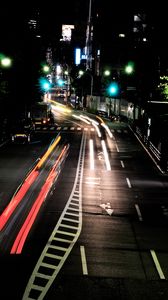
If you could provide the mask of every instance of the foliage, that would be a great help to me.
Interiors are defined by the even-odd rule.
[[[168,76],[161,76],[160,78],[160,82],[158,88],[160,92],[160,93],[162,96],[164,100],[168,100]]]

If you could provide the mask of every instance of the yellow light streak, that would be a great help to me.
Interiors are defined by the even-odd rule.
[[[61,138],[61,136],[58,136],[52,144],[48,149],[44,155],[40,160],[36,167],[37,168],[39,169],[46,160],[50,154],[59,142]]]

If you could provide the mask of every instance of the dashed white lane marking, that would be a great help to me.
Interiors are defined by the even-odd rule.
[[[120,152],[117,144],[116,145],[115,143],[117,152]]]
[[[135,204],[135,207],[138,215],[139,221],[143,221],[143,220],[140,209],[138,205],[139,204]]]
[[[127,184],[130,189],[132,187],[130,182],[129,178],[126,178]]]
[[[125,168],[124,162],[122,160],[120,161],[122,168]]]
[[[87,261],[86,260],[85,247],[84,246],[80,246],[81,259],[82,265],[83,275],[88,275]]]
[[[155,252],[154,250],[150,250],[150,252],[152,256],[153,260],[155,264],[155,266],[158,272],[160,279],[166,279],[162,270],[159,262]]]

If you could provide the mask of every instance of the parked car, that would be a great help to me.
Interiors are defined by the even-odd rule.
[[[108,113],[105,111],[101,110],[97,110],[97,115],[105,118],[108,118]]]
[[[19,143],[29,143],[31,140],[32,135],[34,131],[34,125],[31,119],[24,119],[20,120],[14,124],[13,123],[11,137],[12,142]]]

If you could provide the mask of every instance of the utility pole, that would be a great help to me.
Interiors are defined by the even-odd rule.
[[[86,54],[85,52],[86,56],[86,70],[91,70],[92,68],[92,42],[93,36],[92,19],[91,21],[92,17],[91,18],[92,10],[92,0],[89,0],[89,10],[87,26],[86,35]]]

